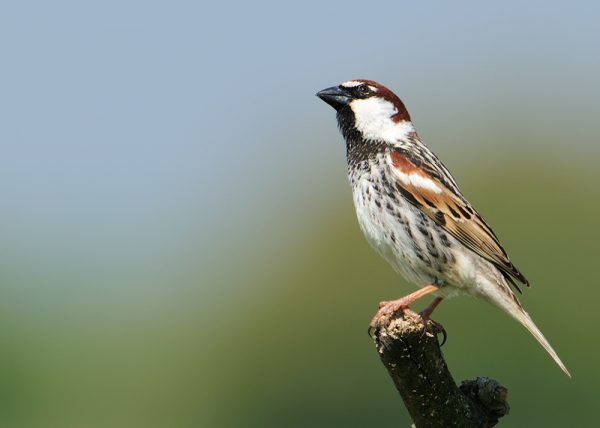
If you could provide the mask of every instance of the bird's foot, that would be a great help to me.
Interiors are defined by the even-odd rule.
[[[408,295],[396,300],[380,302],[378,311],[372,320],[368,331],[370,336],[373,336],[373,334],[378,328],[389,325],[390,322],[395,314],[401,310],[404,317],[408,316],[414,318],[421,323],[422,318],[420,315],[409,309],[409,305],[418,299],[429,293],[439,290],[438,285],[428,285]],[[435,306],[433,304],[431,311]]]
[[[423,323],[424,330],[424,334],[428,333],[427,326],[430,320],[432,324],[432,329],[431,333],[436,335],[440,333],[443,334],[443,338],[442,342],[440,346],[444,345],[447,339],[447,335],[446,331],[443,326],[439,323],[431,319],[430,317],[433,312],[443,299],[443,297],[437,296],[423,311],[419,312]]]
[[[443,325],[435,321],[430,318],[430,313],[426,310],[422,310],[419,314],[421,321],[423,325],[423,334],[430,333],[437,336],[440,332],[443,336],[442,341],[440,347],[446,343],[447,337],[447,333]],[[431,323],[432,326],[431,333],[428,329],[428,323]]]
[[[431,319],[430,316],[433,311],[432,305],[419,313],[415,312],[409,308],[405,298],[392,301],[383,301],[379,303],[379,309],[370,324],[368,332],[372,338],[374,333],[380,327],[388,325],[392,319],[398,312],[402,312],[403,317],[410,317],[414,319],[423,326],[423,335],[430,333],[434,335],[442,334],[443,336],[440,346],[445,345],[447,338],[447,333],[443,325]],[[429,322],[432,327],[430,331],[428,328]]]
[[[402,298],[391,301],[383,301],[379,303],[379,309],[370,323],[370,330],[376,329],[378,327],[388,325],[394,315],[398,312],[402,312],[404,316],[408,316],[416,318],[420,320],[422,316],[411,310],[408,306],[410,303],[408,299]]]

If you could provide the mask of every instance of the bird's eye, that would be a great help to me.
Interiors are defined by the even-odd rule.
[[[370,92],[368,85],[361,85],[356,88],[356,91],[358,95],[363,97],[368,95]]]

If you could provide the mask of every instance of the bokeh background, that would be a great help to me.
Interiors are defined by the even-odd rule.
[[[326,427],[409,426],[409,418],[365,331],[379,300],[395,298],[414,290],[370,250],[357,227],[345,174],[345,154],[332,109],[313,96],[316,91],[348,79],[363,77],[380,81],[399,93],[408,106],[421,136],[449,166],[469,198],[494,227],[513,259],[534,283],[521,299],[574,375],[569,381],[521,327],[484,303],[460,297],[442,305],[435,315],[450,333],[444,352],[457,380],[486,374],[508,386],[512,411],[501,426],[596,426],[599,382],[598,251],[600,91],[600,7],[597,2],[362,2],[22,1],[0,5],[0,193],[2,200],[0,254],[0,420],[4,427]]]

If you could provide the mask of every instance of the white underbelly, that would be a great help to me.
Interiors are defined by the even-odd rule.
[[[468,286],[457,269],[455,261],[464,249],[455,239],[449,236],[411,204],[399,195],[392,201],[389,197],[378,192],[372,178],[353,180],[353,190],[354,202],[359,225],[369,244],[398,272],[409,281],[421,287],[431,284],[444,285],[439,294],[446,296],[455,294]],[[461,257],[462,263],[468,263],[469,258]]]

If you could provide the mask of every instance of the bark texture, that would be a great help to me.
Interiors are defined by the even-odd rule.
[[[386,325],[380,325],[373,334],[377,350],[405,405],[414,423],[417,428],[459,427],[491,427],[497,424],[499,419],[510,411],[507,401],[507,389],[494,380],[484,377],[463,381],[461,385],[457,386],[443,357],[436,334],[429,333],[437,328],[431,320],[427,324],[428,333],[424,333],[423,326],[420,320],[407,314],[398,314]]]

